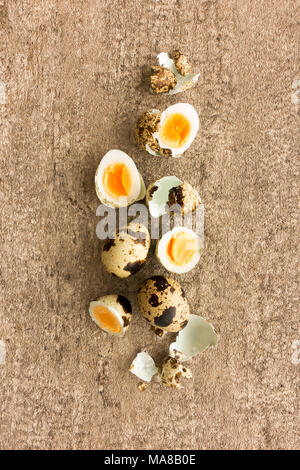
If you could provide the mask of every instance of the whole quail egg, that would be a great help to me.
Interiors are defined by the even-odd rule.
[[[199,117],[194,107],[187,103],[178,103],[169,107],[161,113],[157,110],[153,110],[143,115],[138,121],[135,132],[136,139],[141,148],[146,150],[153,155],[170,155],[173,157],[180,157],[190,146],[197,134],[199,127]]]
[[[144,281],[139,290],[138,297],[138,303],[141,314],[155,329],[171,332],[177,332],[183,329],[186,325],[188,321],[190,312],[189,307],[184,290],[176,280],[164,276],[156,275]]]
[[[92,319],[97,325],[98,327],[111,334],[122,338],[127,330],[131,321],[132,313],[132,309],[130,301],[125,297],[121,295],[106,295],[95,301],[92,301],[89,306],[89,312]]]
[[[101,258],[106,271],[120,278],[126,278],[134,274],[139,271],[145,262],[149,251],[150,243],[150,236],[148,230],[144,225],[132,222],[126,227],[118,230],[113,237],[106,240],[103,245],[102,249]]]
[[[120,150],[110,150],[102,159],[96,172],[95,179],[96,193],[101,202],[106,205],[114,208],[125,207],[145,197],[145,186],[142,178],[138,171],[134,162],[126,153]]]
[[[183,226],[177,226],[170,231],[164,234],[161,239],[157,242],[156,249],[156,257],[160,262],[168,271],[179,274],[187,273],[195,267],[200,260],[201,252],[202,251],[200,237],[192,230]]]

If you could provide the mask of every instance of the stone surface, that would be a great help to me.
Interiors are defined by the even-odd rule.
[[[0,115],[1,191],[1,282],[0,339],[6,344],[6,364],[0,364],[0,448],[39,449],[127,449],[201,449],[230,448],[291,449],[299,447],[296,423],[300,366],[291,362],[293,341],[300,340],[296,264],[299,253],[296,229],[298,208],[299,106],[291,101],[292,83],[299,78],[300,1],[274,0],[266,3],[259,0],[200,1],[178,0],[73,0],[1,0],[0,5],[0,69],[1,91]],[[180,278],[188,296],[192,311],[210,320],[222,337],[217,347],[190,362],[194,380],[186,381],[184,390],[173,391],[154,383],[141,394],[136,378],[127,370],[137,352],[146,347],[155,360],[163,360],[170,338],[157,338],[137,312],[135,299],[138,286],[147,276],[163,272],[153,257],[135,277],[128,280],[111,279],[100,264],[100,243],[95,234],[97,200],[94,188],[94,174],[101,157],[111,148],[121,148],[133,157],[147,184],[167,174],[174,174],[198,188],[205,205],[206,217],[205,249],[199,268]],[[182,159],[152,157],[136,147],[133,131],[137,116],[154,107],[161,109],[180,100],[196,106],[200,116],[200,132]],[[157,53],[179,48],[190,57],[194,69],[201,72],[196,88],[174,97],[150,95],[146,78]],[[122,341],[100,332],[88,316],[89,301],[112,292],[128,296],[136,308],[131,327]]]

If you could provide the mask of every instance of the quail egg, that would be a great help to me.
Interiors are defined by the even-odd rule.
[[[152,73],[150,79],[150,91],[156,94],[165,93],[170,95],[180,93],[193,87],[198,80],[200,74],[192,74],[192,68],[187,59],[187,57],[178,50],[174,50],[171,57],[167,53],[163,52],[158,55],[159,66],[152,66]]]
[[[146,194],[146,202],[149,207],[149,210],[152,217],[159,217],[165,214],[169,210],[183,214],[183,215],[194,211],[202,203],[198,193],[189,183],[183,182],[175,176],[166,176],[149,185]]]
[[[180,157],[190,146],[197,134],[199,127],[199,117],[194,107],[187,103],[178,103],[169,107],[161,113],[157,110],[153,110],[143,115],[138,121],[135,132],[136,139],[141,148],[147,150],[150,154],[157,155],[170,155],[174,157]]]
[[[128,328],[131,321],[132,313],[132,309],[130,301],[125,297],[121,295],[106,295],[95,301],[92,301],[89,306],[89,312],[92,319],[97,325],[101,329],[113,335],[123,337]]]
[[[138,297],[138,303],[141,314],[155,329],[172,332],[177,332],[184,328],[188,321],[190,312],[189,307],[184,290],[176,280],[163,276],[153,276],[143,282],[139,290]]]
[[[165,269],[173,273],[182,274],[188,272],[194,268],[200,260],[201,252],[201,241],[197,234],[191,229],[181,226],[177,226],[170,231],[164,234],[161,239],[157,242],[156,249],[156,256]]]
[[[110,150],[102,159],[96,172],[95,179],[96,192],[98,197],[102,203],[110,207],[116,208],[121,207],[125,207],[145,197],[145,186],[142,178],[138,171],[134,162],[126,153],[120,150]]]
[[[121,278],[126,278],[138,272],[145,263],[149,251],[150,243],[150,236],[146,227],[141,224],[132,222],[126,227],[118,230],[113,237],[106,240],[103,245],[101,256],[102,262],[107,272]]]

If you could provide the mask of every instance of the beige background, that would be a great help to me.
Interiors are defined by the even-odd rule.
[[[0,448],[208,449],[299,448],[297,429],[299,366],[292,363],[292,342],[300,338],[297,293],[296,261],[299,254],[297,239],[299,132],[299,106],[291,103],[292,82],[300,77],[300,1],[82,0],[0,0],[1,55],[0,79],[6,84],[6,104],[1,104],[1,309],[0,336],[7,348],[6,365],[0,365]],[[206,208],[206,249],[198,268],[180,279],[187,292],[192,311],[211,320],[222,337],[218,346],[192,361],[193,380],[185,382],[185,388],[178,393],[155,384],[142,393],[137,388],[138,381],[127,370],[135,354],[145,345],[157,361],[165,355],[169,339],[156,339],[136,310],[135,298],[138,286],[148,275],[163,272],[153,257],[133,279],[123,281],[111,278],[99,263],[100,243],[95,234],[97,201],[93,181],[100,158],[111,148],[120,148],[133,157],[147,184],[164,175],[172,173],[198,187]],[[154,158],[136,148],[132,131],[138,114],[154,106],[161,109],[180,100],[194,104],[200,116],[200,131],[190,149],[181,160]],[[179,47],[191,57],[200,77],[197,88],[176,97],[155,97],[147,92],[147,72],[157,53]],[[89,318],[87,310],[90,299],[112,292],[128,295],[135,306],[134,322],[123,340],[117,340],[99,331]]]

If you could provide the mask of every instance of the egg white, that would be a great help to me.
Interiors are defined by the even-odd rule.
[[[161,238],[157,243],[156,248],[156,255],[158,259],[165,269],[173,273],[182,274],[190,271],[196,266],[200,259],[202,249],[201,248],[201,243],[200,239],[194,231],[188,228],[180,226],[176,226],[170,231],[164,234]],[[168,244],[173,235],[179,232],[183,232],[187,233],[192,236],[196,242],[196,250],[190,261],[186,265],[182,266],[178,266],[172,262],[169,258],[167,253],[168,249]]]
[[[167,145],[163,142],[161,138],[160,131],[154,133],[153,135],[158,141],[160,147],[162,148],[171,150],[173,157],[178,157],[182,155],[190,146],[194,139],[198,131],[199,127],[199,118],[197,113],[194,107],[187,103],[177,103],[167,108],[161,115],[160,125],[160,129],[162,129],[166,120],[172,115],[178,113],[182,115],[189,121],[191,128],[189,137],[185,144],[178,148],[173,148]]]

